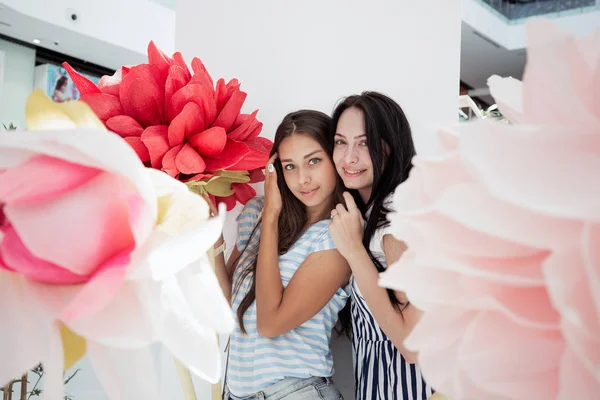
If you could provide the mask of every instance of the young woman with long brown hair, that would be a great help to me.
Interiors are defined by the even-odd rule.
[[[248,201],[238,219],[238,241],[226,264],[222,255],[217,258],[217,275],[237,317],[238,324],[230,339],[228,366],[225,385],[225,399],[341,399],[341,393],[332,383],[333,361],[330,346],[332,331],[348,299],[349,265],[336,249],[328,229],[330,212],[340,200],[343,188],[331,158],[332,147],[328,137],[331,126],[331,117],[318,111],[302,110],[287,115],[277,129],[270,159],[266,167],[265,195]]]

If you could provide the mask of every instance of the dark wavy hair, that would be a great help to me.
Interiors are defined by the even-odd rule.
[[[295,134],[307,135],[319,143],[325,152],[331,157],[333,144],[329,139],[329,135],[332,128],[332,121],[330,117],[322,112],[310,110],[300,110],[286,115],[276,131],[271,156],[278,151],[279,147],[283,140]],[[279,230],[278,251],[279,255],[285,254],[301,235],[307,222],[307,212],[306,207],[300,200],[296,198],[288,187],[285,181],[281,163],[278,158],[274,164],[277,175],[277,182],[282,198],[282,209],[279,215],[278,224]],[[241,332],[246,333],[243,320],[243,316],[247,310],[256,299],[256,281],[255,277],[258,253],[258,240],[255,246],[249,246],[262,221],[260,218],[252,231],[250,237],[240,255],[241,273],[234,285],[234,294],[238,292],[243,282],[250,276],[251,282],[251,288],[241,301],[237,311],[237,317]],[[337,179],[332,208],[338,203],[342,202],[344,187],[341,179],[336,173]],[[349,315],[340,313],[340,321],[346,331],[350,323]],[[329,214],[323,217],[328,218]]]
[[[398,186],[408,178],[412,165],[412,159],[416,154],[409,122],[400,106],[392,99],[380,93],[372,91],[366,91],[358,95],[352,95],[342,100],[336,107],[333,113],[333,132],[330,136],[330,142],[334,144],[334,137],[338,122],[343,112],[350,108],[356,108],[362,112],[367,143],[373,167],[373,184],[370,198],[365,203],[356,190],[349,190],[364,216],[370,207],[371,212],[365,226],[363,244],[379,273],[385,270],[381,262],[374,257],[370,249],[370,243],[376,231],[389,225],[387,218],[389,210],[384,203],[387,197],[393,193]],[[402,304],[391,289],[387,289],[388,295],[395,308],[400,311],[408,304]]]

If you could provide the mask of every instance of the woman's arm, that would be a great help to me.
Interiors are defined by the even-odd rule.
[[[376,321],[383,331],[398,349],[408,362],[415,364],[417,353],[406,349],[403,343],[418,321],[421,315],[420,311],[410,304],[404,307],[401,314],[392,304],[386,289],[379,286],[378,281],[379,273],[363,246],[349,255],[350,265],[354,274],[354,278],[364,298]],[[404,243],[397,240],[388,234],[383,237],[383,248],[386,258],[387,265],[391,265],[399,260],[406,247]],[[404,293],[396,291],[396,296],[405,305],[407,301]]]
[[[412,330],[418,320],[420,313],[412,306],[405,307],[402,313],[393,306],[388,296],[386,289],[379,286],[378,281],[379,273],[362,243],[363,226],[364,222],[362,216],[350,194],[344,193],[347,209],[341,203],[332,212],[333,218],[330,227],[330,231],[339,251],[348,261],[354,275],[354,279],[375,319],[383,331],[403,355],[406,360],[412,363],[416,362],[416,354],[406,349],[403,344],[404,340]],[[384,235],[383,242],[383,248],[388,266],[399,260],[406,247],[403,243],[397,240],[390,235]],[[406,298],[402,292],[396,292],[401,302],[406,303]]]
[[[335,294],[337,290],[348,282],[351,271],[346,261],[337,250],[327,250],[315,252],[309,255],[294,274],[286,288],[283,287],[278,263],[276,222],[263,220],[263,228],[257,266],[256,278],[257,326],[259,334],[266,337],[275,337],[283,334],[299,326],[317,314],[331,299]]]

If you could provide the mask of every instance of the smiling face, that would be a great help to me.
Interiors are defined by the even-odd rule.
[[[326,152],[318,142],[306,134],[294,133],[281,141],[278,152],[286,184],[294,196],[306,206],[308,211],[319,213],[332,205],[336,183],[336,172],[333,164]]]
[[[367,144],[367,140],[364,125],[364,117],[362,111],[356,108],[352,107],[345,110],[341,115],[338,122],[334,139],[333,159],[337,172],[342,178],[344,183],[347,188],[357,190],[365,202],[370,198],[373,182],[373,165]]]

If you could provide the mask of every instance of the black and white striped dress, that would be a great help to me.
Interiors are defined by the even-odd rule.
[[[352,301],[351,310],[353,331],[352,340],[355,380],[355,388],[356,400],[425,400],[432,396],[434,391],[423,379],[418,365],[408,363],[398,350],[381,329],[375,320],[356,283],[352,277],[351,284],[351,295]],[[371,243],[371,252],[386,267],[385,256],[382,249],[382,240],[384,235],[390,232],[385,228],[376,232]]]

